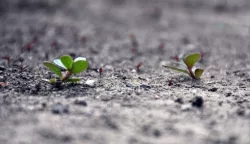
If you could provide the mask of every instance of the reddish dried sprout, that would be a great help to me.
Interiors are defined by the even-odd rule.
[[[51,46],[54,47],[58,46],[58,43],[55,41],[51,43]]]
[[[161,50],[163,50],[165,46],[165,44],[164,43],[160,43],[159,47],[157,47]]]
[[[176,61],[179,62],[180,60],[179,56],[175,55],[177,56],[173,56],[170,58]]]
[[[200,60],[203,61],[204,59],[205,52],[204,54],[204,52],[200,52]]]
[[[99,68],[99,73],[101,77],[103,70],[102,68]]]
[[[81,40],[84,44],[87,40],[86,36],[82,36],[81,39]]]
[[[140,71],[140,66],[141,68],[142,64],[141,62],[136,65],[136,70],[139,71]]]

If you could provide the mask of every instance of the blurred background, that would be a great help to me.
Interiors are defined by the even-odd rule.
[[[114,6],[126,6],[127,4],[131,4],[142,3],[144,6],[147,5],[150,7],[159,6],[157,7],[162,7],[179,8],[181,7],[193,9],[205,9],[214,11],[219,12],[237,11],[248,10],[250,5],[250,2],[247,0],[1,0],[0,3],[0,12],[1,14],[12,11],[28,11],[32,12],[37,11],[49,12],[50,13],[55,12],[63,8],[68,12],[70,11],[73,12],[79,11],[79,9],[83,9],[90,4],[91,5],[95,5],[95,3],[97,8],[98,6],[99,5],[111,4]]]
[[[119,59],[124,55],[119,55],[115,52],[126,50],[130,42],[129,35],[134,33],[140,46],[139,51],[146,49],[150,51],[158,47],[161,43],[165,43],[165,50],[168,51],[168,55],[174,55],[188,51],[201,51],[218,54],[220,53],[231,58],[233,54],[241,52],[240,57],[246,52],[249,47],[249,32],[250,20],[249,14],[250,0],[0,0],[0,32],[2,36],[0,48],[1,51],[8,49],[3,56],[9,53],[15,53],[19,55],[23,47],[28,44],[38,40],[35,47],[36,52],[44,53],[38,62],[45,59],[47,51],[49,52],[53,43],[58,42],[59,50],[52,53],[51,57],[55,57],[61,54],[70,52],[69,47],[73,50],[84,47],[79,54],[96,53],[101,53],[98,58],[106,59],[107,54]],[[88,43],[84,45],[80,42],[83,38],[87,38]],[[184,46],[181,43],[193,45]],[[20,52],[16,51],[20,48]]]

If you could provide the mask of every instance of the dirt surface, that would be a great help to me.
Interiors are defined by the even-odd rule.
[[[246,0],[215,0],[211,1],[203,0],[153,0],[91,0],[87,1],[79,0],[64,1],[58,0],[0,0],[0,57],[10,58],[9,65],[5,59],[0,59],[0,144],[61,144],[65,143],[82,144],[208,144],[250,144],[250,139],[250,38],[249,34],[250,18],[250,3]],[[46,60],[52,60],[64,54],[69,54],[74,57],[83,56],[87,58],[91,69],[79,75],[83,79],[77,84],[65,84],[58,88],[53,87],[41,79],[55,77],[41,64]],[[170,57],[181,54],[187,54],[193,52],[203,52],[204,56],[198,65],[206,70],[201,80],[193,80],[182,74],[176,73],[162,66],[176,61]],[[133,47],[129,35],[133,32],[138,43],[138,48]],[[94,69],[103,68],[103,73],[101,77]],[[94,85],[86,85],[86,80],[95,80]],[[142,63],[139,72],[134,71],[138,63]]]

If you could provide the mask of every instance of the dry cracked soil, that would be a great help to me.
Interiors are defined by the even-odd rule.
[[[0,0],[0,144],[128,144],[250,144],[250,35],[249,31],[250,21],[250,2],[246,0],[215,0],[211,1],[201,0],[60,0]],[[78,75],[82,80],[78,83],[53,86],[42,80],[56,76],[43,66],[43,61],[52,60],[64,54],[69,54],[73,57],[82,56],[87,57],[89,64],[89,70]],[[193,80],[184,74],[178,73],[163,67],[178,60],[176,55],[194,53],[202,53],[202,60],[196,65],[206,69],[200,80]],[[133,32],[136,42],[131,42],[130,36]],[[103,70],[101,77],[97,71],[101,66]],[[137,72],[136,66],[141,62],[141,66]],[[94,80],[93,84],[85,83]]]

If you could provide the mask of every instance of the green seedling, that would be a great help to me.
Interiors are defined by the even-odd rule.
[[[78,78],[71,78],[72,75],[80,73],[84,71],[88,68],[88,63],[85,57],[79,57],[74,60],[73,60],[71,56],[67,55],[64,55],[59,58],[61,59],[55,59],[52,64],[52,62],[45,61],[43,64],[51,71],[55,73],[55,74],[59,76],[61,82],[77,82],[81,80]],[[55,78],[48,80],[52,84],[57,82],[57,79]],[[63,75],[62,70],[66,71]]]
[[[193,68],[196,62],[200,59],[201,55],[198,53],[193,53],[195,54],[191,54],[186,57],[183,57],[182,59],[186,67],[186,70],[177,68],[172,66],[164,66],[166,67],[176,71],[188,74],[188,75],[194,79],[200,79],[200,78],[202,75],[204,71],[204,69],[202,69],[198,68],[193,71]]]

